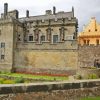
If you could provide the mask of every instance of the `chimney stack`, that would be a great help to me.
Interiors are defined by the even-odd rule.
[[[56,7],[54,5],[53,9],[53,13],[55,16],[56,12]]]
[[[26,10],[26,17],[30,18],[29,17],[29,10]]]
[[[74,16],[74,7],[72,7],[72,8],[73,18]]]
[[[8,3],[4,3],[4,16],[7,16],[8,8]]]

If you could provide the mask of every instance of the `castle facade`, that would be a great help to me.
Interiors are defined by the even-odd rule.
[[[26,17],[19,18],[19,13],[17,10],[9,11],[8,10],[8,5],[6,2],[4,5],[4,13],[1,14],[0,23],[0,70],[4,70],[9,71],[16,69],[24,69],[32,71],[38,71],[41,69],[45,70],[48,69],[55,70],[55,69],[59,70],[76,69],[77,67],[78,55],[77,48],[78,50],[77,35],[78,20],[74,15],[74,8],[72,8],[72,11],[68,12],[62,12],[64,11],[58,12],[56,12],[56,8],[54,7],[53,6],[53,11],[47,9],[44,15],[34,16],[29,16],[29,12],[27,9],[26,13]]]

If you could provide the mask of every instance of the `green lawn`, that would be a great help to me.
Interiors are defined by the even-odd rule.
[[[100,97],[90,97],[81,99],[79,100],[100,100]]]
[[[36,75],[26,74],[12,73],[0,73],[0,76],[15,77],[16,78],[21,77],[30,79],[39,80],[52,81],[57,80],[55,81],[59,81],[68,80],[68,79],[67,75],[66,77],[60,76],[61,77],[55,76],[48,76]]]

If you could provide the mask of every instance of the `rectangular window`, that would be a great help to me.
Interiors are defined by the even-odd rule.
[[[90,40],[87,40],[87,45],[89,45]]]
[[[4,57],[6,56],[2,55],[1,56],[1,60],[4,60]]]
[[[2,42],[1,44],[1,48],[5,48],[5,43]]]
[[[29,41],[33,41],[33,36],[29,36]]]
[[[43,36],[45,35],[41,36],[41,41],[45,41],[45,36]]]
[[[53,35],[53,43],[57,43],[58,41],[58,35]]]
[[[96,40],[96,45],[99,45],[99,39]]]
[[[83,40],[85,46],[86,43],[86,40]]]

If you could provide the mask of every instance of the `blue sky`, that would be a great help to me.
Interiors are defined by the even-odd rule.
[[[83,30],[82,29],[82,27],[83,25],[88,23],[90,18],[92,17],[96,17],[97,20],[100,24],[100,0],[0,0],[0,13],[4,12],[3,11],[3,6],[6,1],[9,5],[9,10],[12,10],[17,9],[19,12],[20,16],[25,16],[26,14],[26,12],[27,8],[30,12],[30,14],[31,16],[44,14],[45,12],[45,10],[52,9],[53,6],[56,6],[57,11],[71,11],[72,7],[73,6],[74,6],[75,12],[75,16],[78,18],[79,22],[79,31]]]

